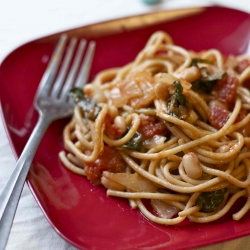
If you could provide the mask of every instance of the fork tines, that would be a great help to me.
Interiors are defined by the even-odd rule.
[[[54,97],[58,97],[66,99],[69,91],[72,86],[77,87],[82,87],[87,81],[89,76],[91,61],[92,63],[95,47],[95,42],[91,41],[88,46],[87,50],[83,58],[83,56],[87,43],[86,39],[81,39],[78,43],[78,39],[76,37],[72,37],[67,44],[67,34],[62,34],[53,53],[49,64],[47,69],[41,82],[47,82],[45,87],[45,84],[40,84],[40,88],[43,88],[43,92],[49,93],[51,91],[50,95]],[[46,90],[45,91],[46,86],[52,86],[51,88]],[[54,80],[53,89],[52,84]],[[63,88],[60,87],[64,84]],[[47,83],[50,82],[50,84]],[[37,91],[40,92],[40,90]]]

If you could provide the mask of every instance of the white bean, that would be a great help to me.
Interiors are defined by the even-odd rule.
[[[111,117],[112,118],[116,118],[114,117],[118,116],[119,113],[117,107],[113,105],[110,105],[109,107],[109,111],[108,112]]]
[[[192,178],[193,179],[197,179],[201,177],[202,175],[202,170],[200,162],[196,154],[192,152],[189,152],[183,156],[183,160],[182,161],[184,169],[188,177]]]
[[[186,68],[179,73],[175,75],[176,77],[186,80],[186,81],[191,83],[192,82],[193,82],[201,77],[201,75],[200,71],[197,67],[193,66],[192,67]]]
[[[121,130],[124,134],[125,133],[127,129],[126,123],[125,119],[121,116],[116,116],[114,120],[114,124],[118,126]]]
[[[89,97],[96,102],[106,102],[106,98],[104,94],[102,88],[101,90],[100,86],[91,84],[86,84],[88,85],[85,85],[84,89],[84,93]]]

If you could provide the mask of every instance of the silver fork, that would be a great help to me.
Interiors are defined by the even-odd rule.
[[[65,53],[64,54],[67,42],[67,37],[65,34],[61,36],[39,85],[34,101],[34,105],[39,114],[39,119],[10,177],[0,196],[0,250],[5,249],[8,239],[20,196],[31,164],[36,151],[41,140],[48,127],[53,121],[70,116],[73,111],[73,104],[67,96],[70,88],[75,87],[82,87],[88,78],[90,67],[93,57],[95,46],[94,41],[90,42],[83,61],[81,63],[86,44],[86,40],[82,39],[79,43],[77,50],[75,51],[77,40],[76,38],[72,38]],[[62,58],[64,58],[61,67],[60,65]],[[72,64],[70,71],[68,67]]]

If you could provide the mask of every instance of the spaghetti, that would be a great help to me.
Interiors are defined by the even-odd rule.
[[[239,220],[246,214],[250,207],[250,91],[246,86],[250,75],[250,58],[243,55],[223,57],[220,51],[213,49],[199,52],[189,51],[174,44],[172,38],[164,32],[158,31],[153,34],[135,60],[123,67],[105,70],[99,73],[91,84],[86,85],[83,90],[75,89],[70,92],[76,103],[73,118],[65,128],[63,136],[66,151],[60,152],[59,156],[64,165],[72,171],[85,176],[95,185],[103,185],[107,190],[107,195],[128,198],[132,209],[137,208],[150,220],[156,223],[170,225],[182,222],[185,218],[198,223],[207,223],[218,219],[225,215],[240,198],[245,202],[240,210],[232,216],[234,220]],[[146,206],[144,200],[149,200]]]

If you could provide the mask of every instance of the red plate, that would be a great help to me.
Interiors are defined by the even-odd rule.
[[[239,222],[231,220],[231,214],[238,209],[239,203],[235,205],[228,215],[215,222],[204,224],[191,223],[187,220],[177,226],[167,226],[157,225],[144,218],[139,211],[131,209],[126,200],[107,197],[104,188],[92,186],[86,179],[70,172],[59,162],[58,153],[63,148],[62,137],[62,130],[68,120],[61,120],[52,124],[43,139],[33,162],[27,181],[34,196],[52,226],[62,237],[75,246],[82,249],[130,249],[135,248],[172,249],[191,248],[216,243],[250,234],[250,212]],[[66,31],[71,36],[75,35],[96,41],[97,47],[90,78],[94,77],[96,73],[105,68],[121,66],[133,60],[137,54],[141,50],[152,33],[158,30],[164,30],[172,36],[176,44],[186,48],[198,51],[211,48],[216,48],[222,51],[225,55],[247,53],[250,39],[250,18],[249,14],[234,10],[215,6],[206,8],[198,8],[152,13],[147,15],[125,18]],[[60,34],[55,35],[36,40],[19,47],[6,58],[0,67],[0,94],[2,114],[10,142],[18,158],[37,120],[37,115],[32,106],[33,99],[36,89]]]

